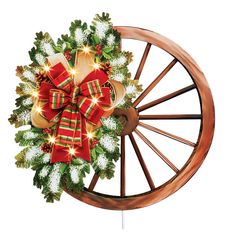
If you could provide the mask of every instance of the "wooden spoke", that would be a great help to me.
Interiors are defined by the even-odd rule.
[[[142,155],[134,138],[132,134],[133,133],[129,134],[129,137],[134,149],[137,156],[140,164],[144,173],[148,183],[151,189],[151,190],[155,189],[155,186],[150,174],[144,161]]]
[[[185,144],[190,146],[195,147],[196,145],[196,144],[192,142],[180,137],[167,132],[152,126],[141,122],[139,122],[139,124],[140,126],[157,133],[161,135],[165,136],[172,139]]]
[[[160,81],[170,70],[176,63],[177,61],[176,57],[163,71],[159,74],[156,78],[142,93],[134,102],[133,105],[133,107],[136,107],[144,98]]]
[[[178,96],[190,91],[195,88],[196,88],[195,84],[193,84],[191,85],[186,87],[169,94],[153,101],[146,104],[138,108],[139,113],[140,112],[147,109],[152,107],[156,105],[164,102]]]
[[[125,191],[126,187],[125,182],[125,136],[121,136],[121,163],[120,172],[121,170],[120,177],[120,196],[124,197],[125,195]]]
[[[134,132],[151,148],[168,166],[175,172],[178,173],[179,171],[177,167],[166,157],[165,157],[163,153],[159,152],[161,151],[159,150],[144,136],[140,131],[136,129]]]
[[[144,51],[143,55],[138,68],[136,74],[134,78],[134,80],[138,80],[139,79],[143,69],[145,63],[151,47],[151,44],[149,43],[148,42]]]
[[[95,173],[92,179],[88,188],[89,191],[93,191],[94,188],[99,178],[99,176]]]
[[[164,114],[160,115],[156,114],[158,115],[139,115],[139,119],[142,120],[163,120],[168,119],[166,120],[173,119],[200,119],[202,118],[201,114]]]

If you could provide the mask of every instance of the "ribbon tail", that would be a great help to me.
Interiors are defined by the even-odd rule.
[[[86,161],[90,161],[90,152],[89,139],[87,138],[86,127],[86,120],[87,119],[83,118],[80,120],[82,121],[81,126],[82,124],[82,146],[76,145],[74,145],[75,152],[74,156],[77,158],[81,158]],[[51,163],[63,162],[68,163],[72,160],[72,156],[69,152],[69,148],[58,145],[54,145],[51,156]]]
[[[66,148],[62,146],[55,144],[54,143],[53,148],[51,154],[51,158],[50,162],[53,164],[59,162],[70,163],[72,159],[72,158],[68,151],[68,148]],[[56,129],[56,133],[58,133],[59,125],[58,125]]]
[[[57,144],[66,147],[76,145],[81,145],[81,123],[80,125],[81,119],[81,115],[75,106],[73,106],[69,104],[65,108],[62,113],[59,123],[57,131]]]
[[[86,119],[82,117],[81,119],[82,121],[81,125],[82,127],[82,146],[80,146],[76,145],[75,148],[75,157],[84,159],[86,161],[90,161],[90,151],[89,140],[87,136],[86,125]]]
[[[90,161],[90,153],[89,140],[87,136],[86,125],[86,119],[76,110],[74,106],[68,105],[64,110],[60,121],[57,130],[57,140],[52,152],[51,159],[51,163],[60,162],[69,162],[72,160],[72,156],[69,152],[70,147],[74,148],[75,152],[73,155],[77,158],[81,158],[87,161]]]

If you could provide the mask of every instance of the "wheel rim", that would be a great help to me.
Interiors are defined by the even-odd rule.
[[[210,147],[212,141],[214,130],[214,105],[210,89],[204,75],[194,60],[180,47],[176,43],[157,33],[149,31],[144,29],[132,27],[114,27],[120,32],[123,39],[132,39],[147,42],[147,44],[134,79],[139,79],[147,57],[152,45],[157,46],[173,56],[174,59],[151,84],[155,81],[154,86],[148,86],[138,98],[134,102],[134,107],[137,107],[142,100],[177,62],[181,63],[192,79],[194,84],[174,92],[159,99],[153,100],[155,102],[146,104],[137,108],[139,112],[180,95],[185,93],[193,89],[197,90],[199,98],[201,110],[201,114],[190,114],[160,115],[143,115],[139,114],[139,120],[152,119],[200,119],[201,121],[198,139],[196,144],[190,142],[177,136],[172,135],[172,139],[179,139],[178,141],[191,146],[195,146],[191,155],[183,167],[179,170],[156,148],[152,146],[152,143],[148,141],[144,135],[137,129],[134,131],[149,147],[154,148],[157,154],[177,174],[163,184],[156,188],[147,169],[144,161],[132,133],[129,134],[129,137],[150,187],[150,191],[139,194],[128,196],[125,193],[125,140],[126,136],[121,136],[121,179],[120,196],[114,196],[93,191],[99,177],[95,173],[88,188],[79,193],[68,192],[65,188],[66,192],[77,199],[94,206],[107,209],[118,210],[124,210],[140,208],[156,203],[171,195],[183,186],[196,172],[204,160]],[[143,128],[146,124],[138,122]],[[153,129],[154,127],[147,125],[146,128]],[[157,128],[154,132],[161,132]],[[165,135],[171,135],[166,132]]]

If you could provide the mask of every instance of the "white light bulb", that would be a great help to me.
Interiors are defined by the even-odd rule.
[[[75,69],[71,69],[70,72],[73,76],[74,75],[77,73]]]
[[[49,72],[50,70],[50,66],[46,65],[44,65],[44,70],[45,72]]]
[[[41,113],[42,112],[42,108],[39,106],[36,107],[36,112]]]
[[[49,138],[49,142],[54,144],[56,140],[57,139],[53,136],[50,136]]]
[[[82,49],[85,54],[86,52],[86,54],[90,52],[90,48],[88,46],[84,46]]]
[[[33,90],[31,94],[32,96],[33,97],[37,98],[39,95],[38,91],[34,90],[34,92]]]
[[[94,63],[93,66],[94,69],[96,70],[100,68],[100,65],[98,63]]]
[[[94,137],[94,134],[91,132],[87,132],[87,136],[90,140],[91,139]]]
[[[75,149],[71,147],[69,149],[69,154],[74,155],[75,155]]]
[[[93,97],[92,100],[93,103],[97,104],[98,103],[98,99],[95,97]]]

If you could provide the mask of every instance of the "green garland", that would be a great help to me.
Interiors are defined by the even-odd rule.
[[[62,163],[50,164],[50,152],[45,151],[42,146],[47,145],[50,132],[55,132],[56,125],[49,129],[44,129],[36,128],[32,125],[30,113],[34,102],[32,95],[39,85],[36,78],[43,70],[47,57],[56,53],[63,53],[67,59],[72,68],[74,65],[75,55],[76,51],[83,50],[85,46],[90,48],[91,52],[95,54],[95,62],[101,64],[102,68],[108,70],[109,79],[121,82],[126,87],[126,94],[123,100],[117,107],[128,108],[131,104],[132,99],[136,97],[141,90],[141,85],[136,81],[130,79],[131,75],[128,69],[128,65],[132,60],[132,53],[120,50],[120,33],[113,28],[109,14],[102,13],[102,15],[96,15],[90,27],[78,19],[71,23],[69,35],[61,35],[56,44],[48,33],[36,32],[34,47],[28,52],[33,63],[28,66],[17,66],[16,75],[23,81],[16,87],[16,92],[19,96],[16,100],[16,108],[11,115],[9,119],[10,123],[15,125],[16,128],[27,125],[28,129],[21,130],[16,133],[15,141],[24,148],[16,157],[16,166],[23,168],[31,168],[36,172],[33,181],[34,185],[41,189],[44,196],[48,202],[59,200],[64,186],[71,192],[78,192],[82,190],[84,186],[84,178],[90,171],[90,165],[100,177],[109,179],[114,176],[115,166],[115,162],[120,158],[118,134],[122,131],[122,123],[114,116],[101,119],[102,126],[95,131],[95,135],[96,139],[92,141],[90,148],[91,156],[91,164],[78,158],[72,160],[71,163]]]

